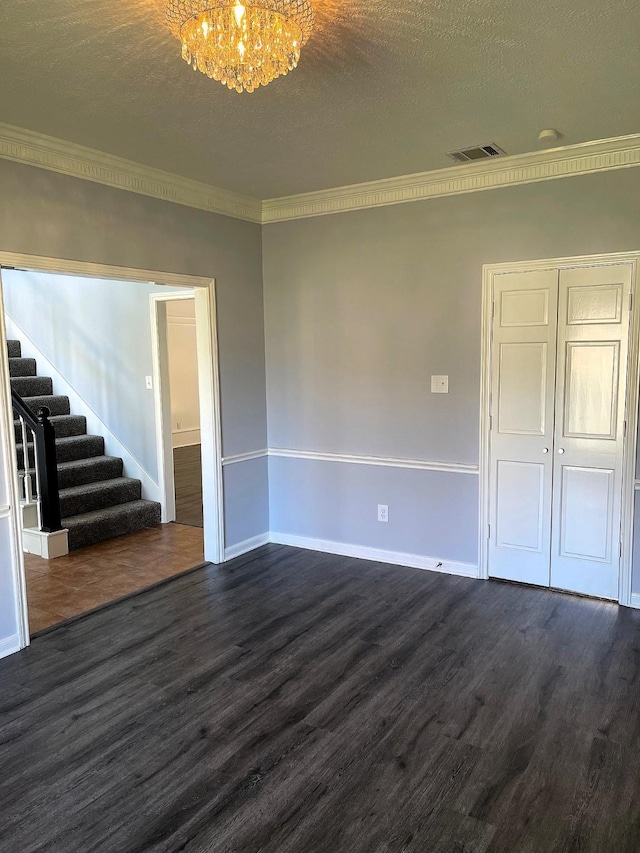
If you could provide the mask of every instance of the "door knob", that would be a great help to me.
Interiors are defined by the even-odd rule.
[[[546,453],[545,454],[549,452],[549,449],[547,447],[543,447],[545,448],[542,448],[542,453]]]
[[[558,451],[559,454],[563,454],[565,453],[565,449],[563,448],[559,448]]]

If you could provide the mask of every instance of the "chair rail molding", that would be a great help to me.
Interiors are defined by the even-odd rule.
[[[33,131],[0,122],[0,158],[41,168],[128,191],[252,222],[265,224],[392,205],[625,168],[640,166],[640,134],[615,137],[519,154],[379,180],[282,197],[262,200],[180,176],[100,151]]]
[[[280,448],[264,448],[256,450],[223,457],[222,462],[223,466],[227,466],[266,457],[277,457],[351,464],[368,465],[383,467],[388,467],[478,475],[479,471],[478,465],[464,463],[415,459],[399,457],[386,457],[348,454],[318,451]]]
[[[434,461],[396,457],[383,457],[279,448],[265,448],[257,450],[226,456],[221,460],[224,467],[265,457],[277,457],[365,465],[446,472],[478,475],[479,469],[477,465],[453,462]]]
[[[424,460],[399,457],[385,457],[348,454],[279,448],[269,448],[268,453],[269,457],[281,457],[332,462],[423,470],[477,475],[480,469],[477,465],[453,462]]]
[[[222,460],[223,466],[226,466],[254,460],[268,456],[269,452],[266,448],[232,455],[224,456]]]

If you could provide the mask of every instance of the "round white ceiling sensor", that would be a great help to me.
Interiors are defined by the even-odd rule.
[[[561,138],[562,134],[558,130],[551,128],[541,130],[538,136],[538,142],[543,146],[550,146]]]

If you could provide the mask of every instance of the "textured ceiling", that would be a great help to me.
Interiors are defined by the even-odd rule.
[[[450,166],[446,151],[478,143],[495,142],[511,154],[534,150],[539,129],[555,126],[564,132],[563,144],[639,132],[640,4],[633,0],[411,0],[393,8],[380,0],[315,0],[318,24],[295,72],[252,94],[231,92],[191,69],[181,60],[179,46],[164,26],[161,0],[6,0],[0,3],[0,120],[253,196],[267,198]]]

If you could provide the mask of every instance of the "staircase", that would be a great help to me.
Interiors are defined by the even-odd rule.
[[[85,417],[70,414],[70,402],[67,396],[54,395],[52,378],[37,376],[35,359],[22,358],[20,341],[8,340],[9,369],[11,385],[34,413],[42,406],[48,407],[51,414],[50,420],[55,430],[60,503],[62,526],[68,530],[69,549],[74,550],[160,523],[161,508],[159,503],[141,499],[142,485],[139,480],[123,477],[123,459],[104,455],[104,440],[102,436],[87,435]],[[19,467],[23,469],[24,453],[20,423],[17,419],[14,423]],[[27,444],[29,469],[34,467],[34,449],[32,444]]]

